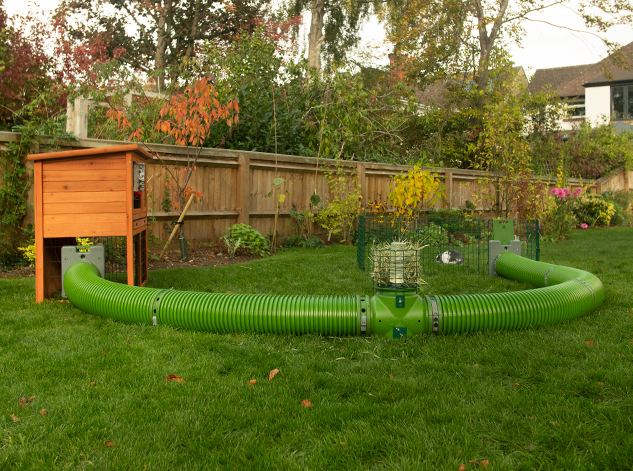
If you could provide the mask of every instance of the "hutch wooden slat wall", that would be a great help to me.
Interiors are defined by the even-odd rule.
[[[118,146],[28,155],[28,159],[34,161],[36,265],[36,302],[40,302],[61,289],[61,246],[66,245],[77,245],[75,237],[126,237],[127,285],[143,285],[147,279],[147,200],[145,190],[145,168],[147,159],[152,159],[151,155],[136,144]]]

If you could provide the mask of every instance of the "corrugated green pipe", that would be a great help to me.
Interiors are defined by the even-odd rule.
[[[371,297],[326,297],[214,294],[142,288],[118,284],[101,279],[97,269],[89,263],[79,262],[69,267],[64,278],[64,288],[69,299],[79,308],[90,313],[128,322],[163,324],[183,328],[217,332],[249,332],[336,335],[378,334],[396,338],[418,333],[451,333],[519,329],[567,321],[588,314],[604,302],[604,289],[599,279],[585,271],[533,261],[510,253],[502,253],[494,263],[497,273],[510,279],[530,283],[540,288],[527,291],[478,295],[420,297],[413,293],[404,293],[398,298],[394,295],[378,295]]]
[[[531,290],[508,293],[497,293],[484,295],[440,296],[435,297],[439,313],[439,322],[438,331],[442,333],[475,332],[489,330],[513,330],[568,321],[586,315],[600,306],[604,300],[604,288],[600,280],[593,275],[582,270],[533,261],[511,253],[502,253],[495,262],[495,269],[499,275],[517,281],[529,283],[541,288]]]
[[[245,332],[311,334],[347,336],[360,334],[361,297],[264,296],[260,295],[216,294],[142,288],[115,283],[100,278],[98,270],[94,265],[79,261],[67,270],[64,279],[64,286],[66,294],[73,304],[86,312],[127,322],[163,324],[181,328],[215,332]]]

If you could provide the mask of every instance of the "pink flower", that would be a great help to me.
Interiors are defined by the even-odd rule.
[[[574,195],[577,197],[578,196],[582,193],[582,189],[581,187],[577,187],[575,191],[574,190]]]
[[[565,194],[565,196],[569,196],[571,193],[570,189],[568,188],[564,188],[563,190]]]
[[[588,227],[589,226],[585,223],[582,223],[581,226],[582,229],[587,229]]]
[[[558,188],[553,188],[551,191],[551,195],[553,196],[557,196],[558,194]]]
[[[558,197],[560,198],[564,198],[566,195],[565,191],[562,189],[558,189]]]

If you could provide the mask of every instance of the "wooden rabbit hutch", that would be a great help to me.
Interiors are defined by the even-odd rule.
[[[61,269],[61,248],[66,245],[78,246],[76,238],[89,238],[94,244],[105,245],[106,277],[132,285],[143,286],[147,279],[147,200],[145,190],[146,161],[153,156],[135,144],[29,155],[28,159],[34,161],[36,268],[36,302],[41,302],[62,288]]]

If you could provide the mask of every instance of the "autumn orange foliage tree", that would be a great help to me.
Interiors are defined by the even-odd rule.
[[[152,152],[160,160],[170,176],[170,183],[174,187],[175,207],[182,211],[189,197],[194,194],[194,201],[203,194],[188,187],[189,179],[196,168],[196,163],[203,145],[213,125],[221,120],[225,122],[230,127],[239,121],[239,105],[236,99],[230,100],[225,104],[220,103],[216,89],[210,82],[208,78],[204,77],[190,83],[184,90],[172,94],[165,102],[160,111],[160,118],[156,124],[156,130],[173,138],[176,144],[187,149],[187,158],[186,165],[178,174],[174,174],[163,160],[158,152]],[[139,127],[134,129],[126,110],[121,104],[108,109],[107,114],[108,118],[117,121],[118,128],[130,130],[129,140],[143,143],[151,151],[149,145],[143,142],[143,130]],[[181,225],[181,237],[183,233]]]

